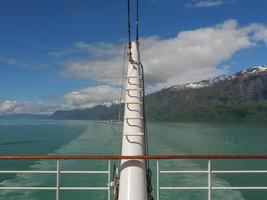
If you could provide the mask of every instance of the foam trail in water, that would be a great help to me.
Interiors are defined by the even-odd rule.
[[[68,144],[62,146],[52,154],[59,154],[63,155],[66,154],[71,155],[69,154],[81,155],[90,153],[91,154],[106,154],[110,153],[114,146],[114,134],[117,134],[117,129],[108,125],[102,129],[99,125],[91,123],[89,128]],[[1,181],[0,186],[55,186],[55,176],[52,175],[40,176],[40,174],[17,174],[15,178],[9,180]],[[46,200],[51,198],[42,195],[37,191],[16,191],[4,190],[0,192],[0,200]],[[85,162],[80,163],[74,160],[67,161],[61,161],[61,168],[71,168],[71,170],[79,170],[83,169],[86,170],[90,167],[95,170],[101,169],[102,166],[106,167],[106,162],[102,163],[99,165],[91,162],[90,166]],[[35,162],[31,167],[30,165],[30,170],[55,170],[56,166],[55,161],[40,160]],[[106,195],[102,193],[103,194],[98,194],[99,199],[106,199]],[[73,197],[64,196],[64,199],[73,199]],[[78,195],[76,199],[79,199]],[[51,197],[54,198],[55,196]]]
[[[162,174],[160,178],[160,182],[161,186],[168,186],[173,187],[177,186],[184,187],[194,186],[197,187],[207,187],[208,178],[207,174],[176,174],[168,175]],[[166,191],[162,191],[160,197],[164,200],[175,199],[184,200],[207,200],[207,190],[197,190],[199,191],[186,190],[172,191],[168,190]],[[160,165],[161,170],[194,170],[206,171],[207,168],[200,167],[200,164],[195,162],[191,160],[170,160],[168,161],[162,161]],[[244,200],[241,192],[234,190],[217,190],[212,193],[212,199],[240,200]],[[212,174],[212,185],[220,187],[231,187],[230,183]],[[161,149],[165,149],[165,151],[172,148],[160,143],[159,148]],[[173,152],[163,152],[170,155]],[[184,154],[179,151],[182,156]],[[204,164],[207,165],[207,163]]]
[[[114,137],[117,132],[111,125],[98,125],[91,123],[89,128],[68,144],[62,146],[52,154],[88,154],[88,152],[92,154],[114,154],[110,151],[114,148]],[[13,179],[7,180],[0,183],[1,186],[55,186],[55,177],[43,176],[36,174],[19,174]],[[166,183],[170,184],[161,186],[176,186],[175,184],[190,186],[192,183],[196,186],[206,186],[207,182],[207,176],[205,175],[180,174],[164,182],[164,177],[161,178],[163,184]],[[0,200],[46,200],[50,198],[42,195],[39,191],[20,191],[16,192],[6,191],[0,191]],[[200,169],[200,165],[195,162],[187,160],[181,161],[166,161],[162,166],[162,171],[165,168],[169,170],[175,170],[174,167],[181,170],[196,169]],[[62,161],[61,168],[69,168],[72,170],[78,170],[91,168],[94,169],[104,169],[102,164],[96,163],[82,163],[75,161]],[[244,200],[240,191],[228,190],[226,191],[217,191],[213,193],[213,199]],[[207,191],[202,191],[195,193],[191,191],[179,191],[179,199],[184,200],[207,200]],[[40,160],[30,167],[30,170],[55,170],[55,161],[50,161]],[[231,186],[228,182],[213,175],[212,180],[213,185],[220,186]],[[170,191],[163,191],[161,194],[162,199],[177,199],[177,193]],[[106,194],[98,194],[97,199],[106,199]],[[169,149],[167,145],[160,144],[159,149]],[[64,196],[65,200],[73,199],[73,196]],[[76,196],[75,200],[83,199],[81,197]],[[164,152],[167,154],[173,152]],[[55,197],[53,193],[52,198]],[[94,184],[90,185],[94,187]],[[207,170],[203,168],[202,170]]]

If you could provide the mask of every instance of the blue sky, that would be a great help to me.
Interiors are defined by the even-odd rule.
[[[91,0],[87,1],[79,0],[2,0],[0,8],[0,22],[1,26],[0,37],[0,113],[16,113],[20,112],[49,113],[57,109],[85,108],[96,104],[114,100],[118,98],[123,56],[123,45],[126,41],[127,15],[127,7],[126,0]],[[142,59],[146,69],[147,85],[151,90],[155,90],[173,85],[210,78],[225,73],[232,73],[245,68],[256,65],[267,64],[266,50],[267,38],[267,0],[144,0],[140,2],[141,8],[140,34],[142,38]]]

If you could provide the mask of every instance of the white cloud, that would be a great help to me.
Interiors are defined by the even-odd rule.
[[[52,105],[41,103],[34,103],[26,101],[20,102],[22,101],[18,101],[4,100],[6,101],[0,102],[0,114],[6,114],[23,113],[42,114],[50,114],[59,109],[62,108],[61,106],[57,105]]]
[[[70,48],[66,48],[62,50],[57,50],[49,51],[48,54],[54,56],[67,56],[74,53],[77,54],[84,55],[82,54],[86,53],[92,57],[97,58],[95,57],[99,57],[106,58],[110,56],[114,56],[118,54],[118,52],[122,52],[122,48],[118,46],[113,44],[109,44],[102,42],[92,44],[84,42],[85,41],[78,41],[80,42],[75,42]]]
[[[117,88],[109,86],[98,86],[94,87],[90,87],[70,92],[63,96],[63,99],[67,101],[67,106],[70,108],[85,108],[92,107],[96,105],[117,100],[120,98],[120,88]]]
[[[121,59],[122,54],[117,55],[119,56],[115,56],[110,59],[106,60],[100,60],[82,59],[71,61],[66,62],[64,63],[64,67],[60,74],[69,77],[79,79],[89,79],[94,80],[101,83],[115,84],[119,84],[120,82],[122,67],[122,57]]]
[[[191,7],[203,8],[214,7],[220,6],[228,2],[225,0],[194,0],[194,1],[188,4],[187,5]]]
[[[12,58],[0,57],[0,62],[5,63],[9,65],[11,65],[25,68],[42,69],[48,68],[51,67],[49,64],[35,64],[20,60],[19,60]]]
[[[213,77],[225,72],[217,66],[228,60],[237,52],[243,49],[253,47],[258,41],[267,39],[265,36],[267,28],[261,24],[251,24],[244,27],[240,27],[235,20],[229,20],[220,24],[210,27],[193,30],[180,32],[175,37],[167,39],[161,39],[158,37],[150,37],[142,39],[141,44],[141,53],[144,66],[147,86],[154,89],[188,82],[197,81]],[[106,44],[102,43],[102,46],[89,44],[83,42],[79,45],[85,48],[90,47],[91,54],[100,54],[102,58],[92,58],[89,54],[87,58],[82,58],[65,62],[62,70],[60,73],[66,76],[78,79],[83,79],[94,80],[100,83],[104,83],[110,85],[120,84],[122,67],[122,54],[119,47],[112,44]],[[106,46],[108,47],[107,56],[105,53]]]
[[[16,107],[16,103],[15,101],[11,101],[7,100],[3,102],[0,104],[0,112],[9,113],[7,112],[12,112]]]
[[[180,32],[175,37],[167,39],[162,39],[156,36],[141,39],[141,52],[145,73],[146,83],[152,91],[168,86],[207,79],[224,73],[230,67],[223,62],[228,60],[237,52],[241,50],[254,47],[259,42],[265,42],[267,45],[267,29],[266,25],[253,23],[246,26],[240,27],[235,20],[229,20],[220,24],[210,27],[187,31]],[[120,93],[120,88],[111,86],[112,85],[118,85],[121,83],[122,61],[122,55],[119,45],[101,43],[97,44],[88,44],[84,42],[79,42],[74,44],[78,50],[83,49],[88,53],[88,57],[67,61],[64,65],[61,73],[72,78],[94,80],[99,83],[106,83],[102,86],[90,87],[70,92],[62,96],[65,103],[61,105],[49,105],[42,103],[36,103],[13,101],[8,101],[0,102],[0,113],[32,113],[47,114],[59,109],[71,109],[91,107],[103,103],[118,100]],[[220,64],[224,66],[218,68]]]
[[[96,105],[108,103],[118,100],[120,97],[120,88],[108,86],[96,86],[94,87],[90,87],[70,92],[66,94],[61,97],[64,101],[64,103],[60,105],[54,105],[42,103],[41,102],[37,103],[26,101],[22,101],[6,100],[0,103],[0,114],[17,114],[21,113],[42,114],[51,114],[58,110],[62,110],[79,109],[88,108],[92,107]]]
[[[181,3],[188,7],[201,8],[217,7],[225,4],[234,3],[239,0],[149,0],[149,3],[152,4],[156,4],[164,2],[164,3],[168,2],[174,4],[181,4]]]
[[[250,26],[252,27],[250,28],[254,28],[255,32],[254,37],[257,41],[264,41],[267,46],[267,28],[264,26],[260,24],[254,24]]]
[[[146,84],[154,91],[162,87],[189,82],[197,81],[216,76],[224,72],[230,67],[225,65],[219,69],[217,66],[231,58],[238,51],[255,46],[259,41],[263,41],[267,43],[267,28],[262,24],[252,24],[242,27],[239,26],[235,20],[229,20],[212,27],[202,28],[195,30],[179,32],[175,37],[167,39],[161,39],[155,36],[141,39],[141,52],[143,63],[145,68]],[[62,74],[73,78],[94,80],[100,83],[106,83],[106,85],[85,88],[70,92],[61,97],[65,102],[61,105],[50,105],[43,103],[38,103],[14,101],[7,100],[0,103],[0,114],[19,113],[26,113],[49,114],[60,109],[73,109],[90,107],[119,99],[120,92],[120,88],[109,85],[119,85],[121,81],[122,63],[122,50],[119,45],[109,44],[104,43],[90,44],[83,42],[76,42],[70,48],[59,51],[55,55],[60,57],[67,55],[71,57],[76,56],[79,52],[87,53],[82,57],[64,63]],[[17,60],[4,60],[10,64],[17,65]]]

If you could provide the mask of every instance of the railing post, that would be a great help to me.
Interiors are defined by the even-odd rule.
[[[57,160],[57,167],[56,182],[56,200],[59,200],[60,196],[60,163],[58,158]]]
[[[159,186],[160,182],[160,178],[159,180],[160,176],[160,171],[159,160],[157,159],[156,163],[157,167],[156,165],[157,171],[157,184],[156,182],[157,187],[156,185],[157,191],[157,200],[161,199],[160,198],[160,184]]]
[[[208,200],[211,200],[212,189],[211,180],[211,160],[208,160]]]
[[[111,197],[110,192],[110,186],[111,178],[110,174],[111,170],[111,162],[112,161],[108,160],[108,200],[110,200],[110,195]]]

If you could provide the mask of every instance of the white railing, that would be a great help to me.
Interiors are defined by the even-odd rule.
[[[60,200],[60,191],[65,190],[100,190],[107,191],[107,199],[110,200],[111,196],[110,184],[111,182],[111,160],[133,159],[137,159],[156,160],[156,199],[160,200],[160,190],[207,190],[208,194],[208,200],[212,200],[212,190],[267,190],[267,186],[257,187],[229,187],[222,187],[212,186],[212,181],[211,176],[217,174],[267,174],[267,170],[230,170],[224,171],[212,170],[211,166],[212,160],[259,160],[267,160],[267,155],[157,155],[135,156],[115,156],[107,155],[109,156],[86,155],[82,156],[76,155],[59,155],[37,156],[33,155],[25,156],[0,156],[0,160],[19,160],[23,159],[32,160],[56,160],[57,169],[53,171],[21,171],[1,170],[0,174],[9,174],[13,173],[18,174],[56,174],[56,185],[53,187],[14,187],[0,186],[0,191],[3,190],[52,190],[56,191],[56,200]],[[107,174],[107,185],[102,187],[65,187],[61,186],[60,181],[60,174]],[[189,187],[172,187],[170,186],[166,187],[160,186],[160,177],[164,174],[207,174],[207,179],[208,183],[207,186]],[[60,170],[60,160],[106,160],[108,163],[107,170],[99,171],[72,171]],[[198,160],[207,160],[208,162],[207,170],[175,170],[169,171],[161,170],[160,165],[160,160],[185,160],[183,159]]]
[[[56,186],[54,187],[37,187],[39,186],[33,187],[19,187],[0,186],[0,191],[3,190],[52,190],[56,191],[56,200],[60,200],[60,191],[63,190],[102,190],[107,191],[107,199],[110,200],[110,188],[108,185],[111,181],[110,177],[111,167],[111,162],[112,161],[108,160],[108,166],[106,171],[72,171],[60,170],[60,161],[58,158],[56,161],[56,165],[57,167],[55,171],[39,171],[19,170],[21,171],[0,170],[0,174],[56,174]],[[103,187],[62,187],[60,184],[60,175],[62,174],[106,174],[107,176],[107,186]]]
[[[212,191],[215,190],[267,190],[267,186],[257,187],[218,187],[212,186],[212,180],[211,178],[212,174],[255,174],[259,173],[262,174],[266,173],[267,175],[267,170],[232,170],[224,171],[212,170],[211,167],[211,160],[208,160],[208,163],[207,170],[193,170],[187,171],[183,170],[171,171],[160,170],[160,162],[161,161],[157,160],[157,185],[157,190],[156,188],[157,194],[157,200],[160,200],[160,191],[163,190],[207,190],[208,194],[208,200],[212,200]],[[207,178],[208,184],[207,186],[189,187],[161,187],[160,184],[160,174],[208,174]]]

